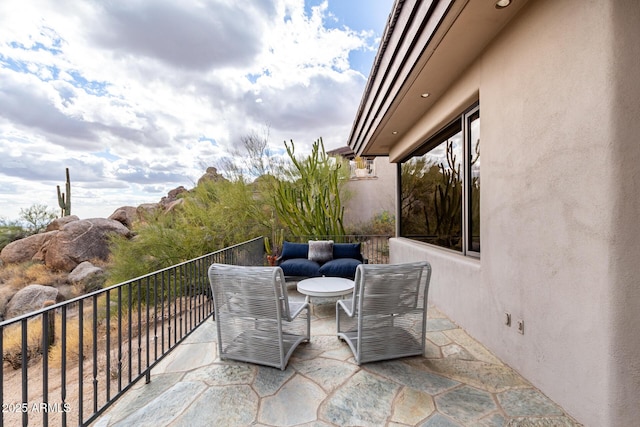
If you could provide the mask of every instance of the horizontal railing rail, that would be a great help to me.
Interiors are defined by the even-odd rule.
[[[0,426],[11,425],[89,425],[112,403],[143,377],[149,383],[152,368],[195,329],[214,314],[207,274],[209,266],[213,263],[244,265],[264,265],[265,258],[263,237],[255,239],[118,284],[56,304],[0,323],[0,353],[3,357],[3,368],[0,374],[0,400],[2,404]]]

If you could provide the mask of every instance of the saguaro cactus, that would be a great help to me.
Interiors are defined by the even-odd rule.
[[[71,200],[70,181],[69,168],[66,168],[66,193],[61,193],[59,184],[57,187],[58,202],[61,209],[61,216],[67,216],[71,214]]]

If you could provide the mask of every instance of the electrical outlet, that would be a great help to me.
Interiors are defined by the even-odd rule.
[[[505,312],[504,315],[504,322],[506,326],[510,327],[511,325],[511,314],[507,312]]]
[[[517,325],[518,332],[521,334],[524,334],[524,320],[518,320]]]

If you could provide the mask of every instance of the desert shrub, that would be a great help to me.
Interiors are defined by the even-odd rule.
[[[391,236],[395,235],[395,216],[387,211],[383,211],[376,214],[370,221],[356,225],[349,230],[349,234],[362,235],[387,235]]]
[[[184,202],[173,210],[135,227],[136,236],[131,240],[120,238],[113,238],[111,250],[111,265],[109,272],[108,284],[120,283],[203,255],[266,233],[268,220],[261,217],[268,215],[252,192],[251,187],[242,180],[230,181],[225,180],[213,181],[204,180],[184,197]],[[146,289],[142,293],[143,300],[147,298]],[[162,299],[166,295],[158,295]]]
[[[0,218],[0,251],[7,245],[12,242],[23,238],[29,236],[29,231],[23,227],[16,221],[7,221]]]
[[[8,264],[0,267],[0,282],[5,286],[9,286],[15,289],[19,289],[30,284],[39,284],[52,286],[61,284],[66,281],[67,274],[50,270],[43,263],[32,261],[22,263]]]
[[[7,362],[11,365],[13,369],[19,369],[22,365],[22,330],[21,323],[17,323],[9,326],[3,329],[3,355],[3,362]],[[40,355],[42,348],[42,323],[39,318],[27,322],[27,360],[31,360]]]
[[[15,369],[19,369],[22,365],[22,322],[3,327],[3,361],[8,363]],[[27,321],[27,359],[29,363],[41,359],[43,350],[42,327],[42,321],[40,316]],[[77,316],[66,319],[66,363],[78,361],[81,353],[79,337],[80,323]],[[62,318],[60,313],[55,313],[54,331],[55,340],[48,350],[50,366],[60,368],[62,363]],[[91,316],[85,316],[83,324],[83,353],[90,353],[93,343],[93,325]]]

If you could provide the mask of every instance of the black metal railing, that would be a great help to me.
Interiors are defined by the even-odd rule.
[[[241,265],[265,265],[263,237],[237,245],[60,303],[0,323],[0,353],[3,357],[3,368],[0,374],[0,400],[2,404],[0,427],[7,425],[89,425],[112,403],[143,377],[149,383],[152,368],[196,328],[214,314],[207,274],[208,268],[213,262]]]
[[[260,237],[237,245],[60,303],[50,305],[38,311],[0,322],[0,353],[3,357],[3,368],[0,372],[0,400],[3,406],[0,415],[0,427],[11,425],[89,425],[118,398],[142,378],[149,383],[152,368],[195,329],[214,314],[207,274],[208,268],[213,262],[240,265],[265,265],[264,239]],[[342,243],[360,242],[363,256],[371,263],[388,263],[389,256],[388,236],[321,236]],[[289,240],[300,242],[321,239],[316,236],[304,236]]]

